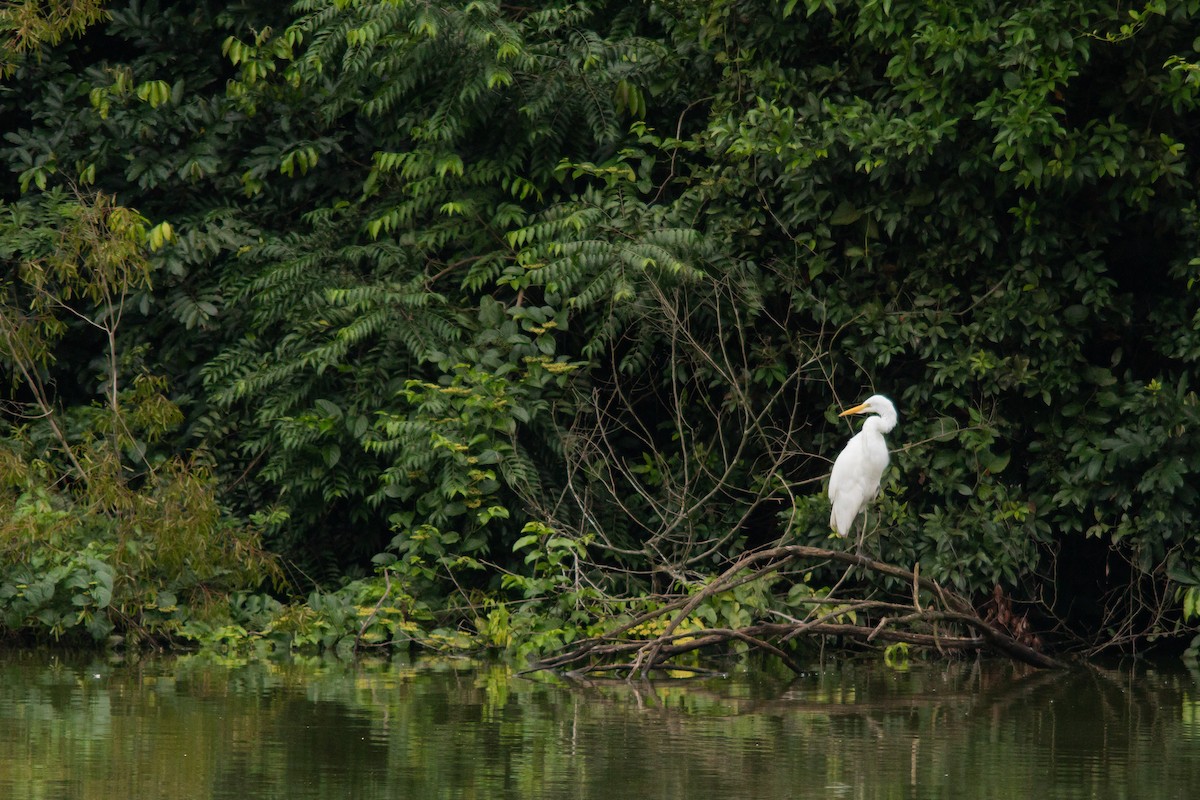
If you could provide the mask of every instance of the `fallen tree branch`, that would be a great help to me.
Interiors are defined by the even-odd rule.
[[[633,678],[673,669],[671,660],[683,654],[740,642],[774,655],[797,673],[801,669],[783,646],[799,636],[838,636],[870,643],[878,641],[955,651],[993,650],[1017,661],[1042,668],[1061,667],[1061,662],[1017,640],[1000,626],[981,617],[967,599],[919,573],[853,553],[799,545],[786,545],[749,552],[694,595],[674,600],[619,625],[606,634],[579,642],[533,663],[527,672],[543,670],[564,671],[570,674],[615,673]],[[786,563],[799,560],[834,561],[878,575],[897,578],[912,589],[910,596],[892,600],[812,598],[814,614],[807,619],[795,619],[775,611],[788,622],[759,622],[738,628],[679,629],[708,598],[779,571]],[[665,629],[649,638],[629,637],[630,632],[647,623],[667,618]],[[867,617],[880,612],[879,621],[845,622],[847,615]],[[934,602],[920,603],[920,591],[929,594]]]

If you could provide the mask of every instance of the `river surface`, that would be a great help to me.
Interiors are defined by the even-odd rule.
[[[1057,798],[1200,798],[1200,673],[1173,665],[1039,672],[992,662],[919,665],[898,672],[878,663],[825,666],[794,679],[744,675],[705,680],[581,684],[515,677],[502,666],[455,661],[345,663],[326,660],[239,663],[198,656],[124,663],[38,651],[0,653],[0,798],[19,800],[302,800],[594,798],[598,800],[832,798],[922,798],[1051,800]]]

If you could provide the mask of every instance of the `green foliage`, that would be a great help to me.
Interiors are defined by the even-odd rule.
[[[0,33],[5,37],[0,43],[0,78],[11,74],[27,55],[58,44],[65,37],[82,34],[87,28],[107,18],[105,10],[106,0],[12,0],[0,8]]]
[[[124,367],[141,367],[136,352],[127,354],[117,348],[118,329],[131,292],[148,288],[151,270],[146,250],[167,243],[171,229],[165,223],[151,228],[144,218],[104,196],[70,198],[52,191],[33,204],[0,208],[0,254],[11,277],[0,288],[0,357],[11,377],[0,469],[0,613],[4,630],[41,637],[107,639],[112,633],[127,639],[171,635],[175,620],[164,613],[182,596],[194,614],[203,614],[229,588],[259,583],[275,568],[271,558],[259,550],[255,533],[231,522],[220,510],[209,471],[195,460],[152,450],[154,443],[183,420],[179,409],[165,397],[166,380],[139,370],[126,385]],[[93,382],[105,397],[104,403],[63,409],[47,371],[66,347],[67,336],[99,338],[100,374]]]
[[[1195,3],[1152,8],[1136,19],[1107,7],[1067,8],[1048,3],[1011,7],[871,4],[860,8],[814,3],[782,22],[769,7],[735,15],[715,3],[711,15],[678,24],[709,39],[729,90],[716,93],[706,131],[694,138],[708,156],[682,185],[704,195],[707,231],[723,236],[726,253],[752,239],[747,257],[761,264],[788,264],[792,330],[829,338],[823,361],[833,389],[856,396],[868,384],[899,396],[904,440],[880,513],[882,554],[980,594],[994,581],[1040,595],[1059,554],[1078,551],[1073,536],[1099,535],[1131,566],[1126,589],[1092,595],[1102,615],[1170,629],[1170,610],[1143,604],[1145,580],[1161,582],[1167,555],[1193,564],[1197,556],[1187,475],[1188,356],[1167,331],[1191,330],[1195,304],[1183,282],[1196,239],[1182,130],[1193,107],[1157,54],[1192,45],[1188,25]],[[811,416],[818,451],[833,453],[845,434],[823,435],[824,422]],[[1057,566],[1091,582],[1092,556]],[[1145,389],[1172,386],[1157,412]],[[803,506],[802,524],[820,525],[821,511]],[[820,36],[827,50],[796,47],[796,40]],[[764,315],[754,327],[758,335],[773,335]]]
[[[579,637],[599,632],[597,622],[622,618],[627,610],[626,604],[614,601],[609,587],[596,583],[589,567],[589,540],[566,536],[542,522],[529,522],[522,529],[522,535],[513,545],[513,552],[523,553],[524,570],[511,572],[502,576],[501,585],[513,599],[506,603],[486,602],[474,621],[479,637],[485,644],[507,652],[519,661],[526,656],[555,650]]]
[[[210,439],[237,428],[238,449],[225,461],[231,482],[250,471],[259,481],[244,484],[241,506],[283,505],[290,521],[272,540],[307,560],[335,549],[360,561],[383,547],[415,515],[440,514],[447,497],[450,517],[491,492],[492,480],[536,487],[546,463],[533,467],[526,452],[547,447],[535,429],[532,442],[513,444],[514,428],[546,428],[547,421],[534,419],[551,397],[537,398],[538,386],[560,390],[551,334],[536,334],[532,352],[478,312],[512,318],[512,325],[537,326],[537,315],[566,320],[558,306],[524,301],[519,289],[493,301],[490,296],[514,254],[504,238],[559,182],[558,166],[565,153],[586,158],[621,135],[612,98],[618,93],[637,106],[635,81],[653,71],[661,46],[637,36],[566,35],[593,14],[582,8],[546,9],[515,20],[493,4],[301,3],[293,25],[254,38],[227,38],[222,47],[242,73],[229,92],[254,127],[288,131],[288,137],[255,146],[244,161],[241,189],[258,204],[304,191],[306,224],[244,249],[210,296],[229,298],[221,324],[239,334],[199,371],[215,408],[197,430]],[[517,403],[514,420],[505,423],[486,402],[458,401],[460,445],[482,435],[496,440],[476,453],[454,457],[449,445],[429,450],[447,389],[468,391],[476,398],[507,391],[504,381],[522,385],[533,405]],[[482,547],[471,524],[446,534]],[[361,533],[348,550],[328,540],[348,537],[350,528]],[[477,470],[467,459],[504,457]]]
[[[232,588],[260,583],[274,568],[270,559],[258,549],[254,535],[223,520],[213,498],[213,486],[200,467],[167,463],[136,492],[106,482],[98,464],[89,463],[92,491],[67,494],[16,470],[30,467],[14,457],[5,463],[6,490],[0,498],[0,507],[7,521],[0,531],[0,612],[5,633],[58,641],[123,640],[132,645],[149,637],[165,641],[179,634],[182,621],[222,614],[223,595]]]
[[[427,592],[447,582],[474,584],[483,568],[481,558],[505,554],[521,521],[508,510],[536,504],[558,480],[538,468],[556,448],[549,412],[553,398],[563,399],[562,391],[576,366],[555,355],[555,333],[560,325],[548,308],[507,309],[485,297],[479,310],[480,332],[472,345],[430,355],[442,373],[437,381],[408,380],[392,403],[396,411],[379,411],[374,426],[362,432],[355,446],[385,464],[368,505],[391,509],[390,523],[394,533],[387,552],[376,557],[378,563],[393,565],[412,589]]]
[[[335,591],[310,593],[306,599],[285,604],[267,595],[241,592],[231,596],[226,615],[214,620],[188,619],[179,625],[176,632],[180,639],[208,651],[276,653],[327,652],[345,655],[408,650],[414,643],[431,650],[464,646],[446,633],[428,631],[430,616],[411,596],[401,590],[385,570],[379,576],[349,582]]]
[[[907,671],[909,667],[910,648],[906,643],[898,642],[888,646],[885,650],[884,656],[885,664],[892,669],[900,672]]]
[[[124,465],[205,452],[222,505],[265,524],[266,542],[319,580],[362,574],[372,559],[447,626],[458,614],[495,646],[550,647],[654,594],[688,594],[748,548],[785,539],[826,543],[827,505],[817,489],[849,431],[834,411],[876,388],[895,397],[902,416],[869,547],[982,600],[997,584],[1096,647],[1195,630],[1196,492],[1197,251],[1195,26],[1200,3],[845,3],[839,2],[551,3],[528,9],[491,2],[414,3],[306,0],[293,5],[124,2],[88,46],[50,48],[12,74],[1,103],[14,230],[41,229],[44,240],[17,249],[54,254],[56,186],[93,184],[173,227],[142,230],[155,255],[114,255],[125,300],[78,294],[96,275],[30,272],[5,313],[30,369],[21,386],[97,386],[62,399],[64,428],[6,417],[55,469],[86,473],[70,454],[121,433],[92,404],[93,393],[145,432],[122,440]],[[771,583],[704,611],[723,624],[795,612],[831,575]],[[37,298],[70,297],[126,311],[119,349],[111,317],[88,310],[73,323]],[[322,606],[335,647],[358,617]],[[134,382],[94,380],[132,369]]]

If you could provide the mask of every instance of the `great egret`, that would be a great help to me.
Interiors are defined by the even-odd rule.
[[[864,402],[841,413],[839,418],[854,414],[876,414],[867,419],[858,433],[852,437],[834,462],[829,482],[828,493],[832,506],[830,525],[834,532],[843,537],[847,535],[856,518],[878,494],[882,475],[889,462],[889,455],[884,435],[894,429],[897,423],[897,413],[892,401],[881,395],[873,395]]]

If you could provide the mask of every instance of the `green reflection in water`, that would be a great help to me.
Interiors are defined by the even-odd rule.
[[[788,683],[762,678],[644,684],[605,683],[580,686],[513,678],[503,666],[448,662],[347,664],[327,661],[233,664],[197,657],[119,665],[39,652],[0,655],[0,797],[40,800],[327,798],[868,798],[1189,798],[1200,788],[1200,686],[1194,673],[1174,669],[1084,670],[1069,673],[1027,672],[1005,664],[965,663],[892,672],[878,665],[854,665],[814,672]]]

